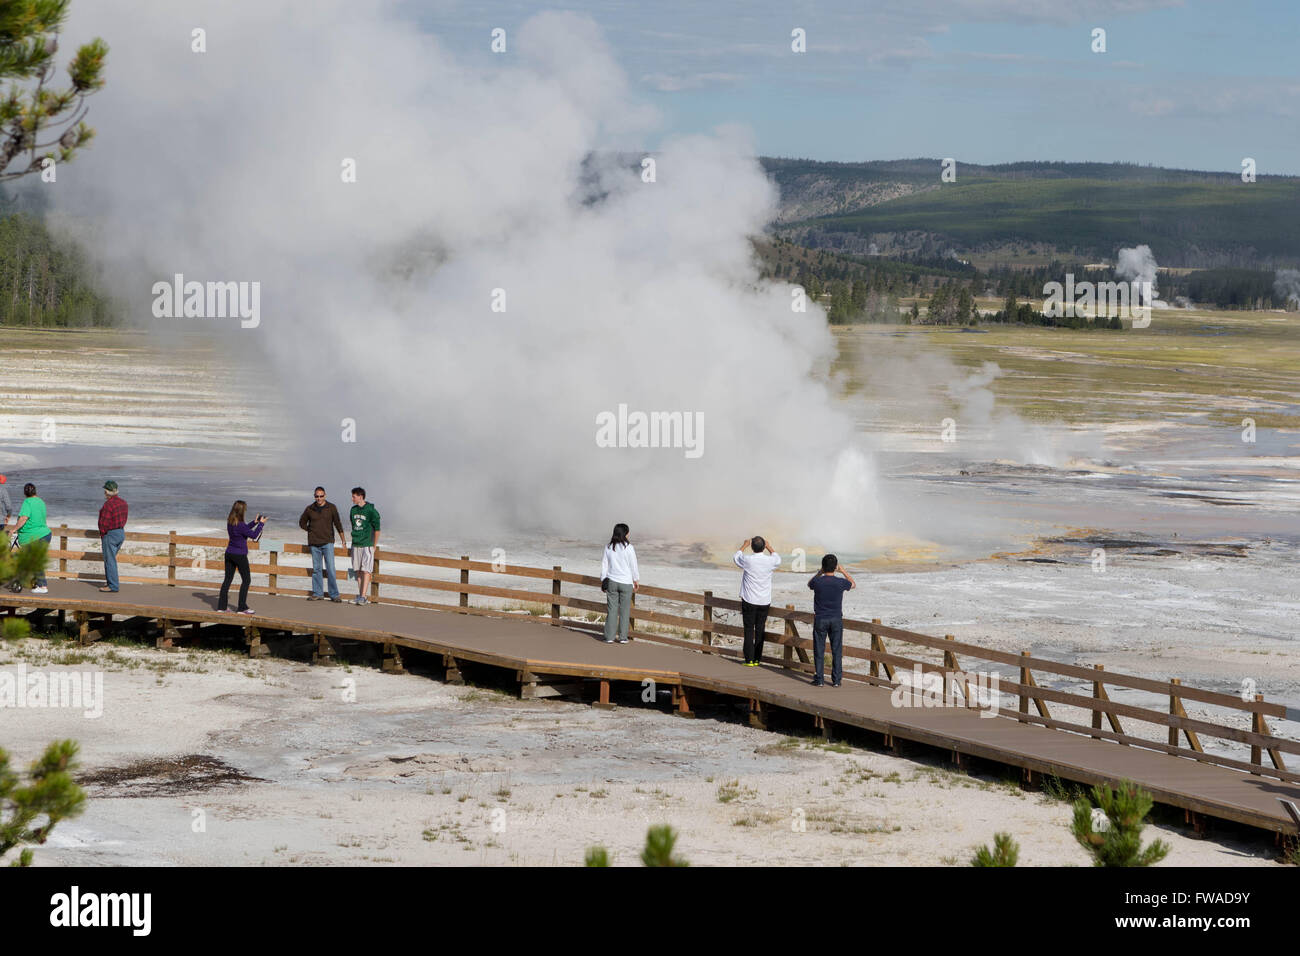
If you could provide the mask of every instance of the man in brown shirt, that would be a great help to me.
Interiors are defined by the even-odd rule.
[[[299,527],[308,532],[308,543],[312,557],[312,593],[307,600],[323,600],[322,573],[322,561],[327,569],[330,600],[335,603],[341,603],[335,572],[333,540],[333,532],[337,531],[342,546],[346,549],[347,545],[341,520],[335,505],[327,501],[324,488],[318,486],[315,490],[313,503],[307,506],[300,518]]]

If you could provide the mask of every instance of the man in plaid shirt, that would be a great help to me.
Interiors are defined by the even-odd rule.
[[[101,538],[106,580],[106,586],[100,587],[99,591],[116,593],[119,589],[119,581],[117,565],[117,554],[124,540],[125,535],[124,528],[127,521],[128,511],[127,503],[118,495],[118,485],[114,480],[107,480],[103,486],[105,499],[99,513],[98,526]]]

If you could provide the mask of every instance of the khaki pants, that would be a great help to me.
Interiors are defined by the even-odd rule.
[[[619,633],[625,639],[629,637],[631,604],[633,592],[632,583],[621,583],[609,580],[607,592],[607,616],[605,624],[604,640],[611,643]]]

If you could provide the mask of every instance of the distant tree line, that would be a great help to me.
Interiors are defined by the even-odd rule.
[[[828,314],[828,320],[833,324],[841,324],[891,322],[898,323],[900,319],[899,304],[896,296],[878,287],[873,288],[863,280],[848,282],[837,280],[828,284],[818,295]]]
[[[906,319],[907,324],[958,326],[973,326],[983,323],[1000,323],[1076,329],[1096,329],[1123,330],[1123,325],[1118,317],[1094,321],[1082,315],[1064,316],[1049,316],[1035,309],[1029,303],[1018,303],[1015,294],[1008,294],[1000,311],[980,314],[969,287],[949,283],[938,288],[930,298],[924,311],[914,302]]]
[[[93,284],[91,268],[84,254],[75,244],[55,239],[40,220],[26,214],[17,214],[0,218],[0,325],[28,327],[86,327],[113,324],[113,314],[109,301],[97,292]]]
[[[1079,314],[1060,316],[1051,316],[1034,309],[1029,303],[1017,303],[1015,295],[1008,295],[1002,310],[981,317],[981,321],[996,323],[1009,323],[1073,329],[1101,329],[1121,331],[1125,328],[1119,316],[1112,316],[1108,319],[1100,318],[1095,320]]]
[[[960,325],[973,325],[978,322],[979,316],[971,290],[968,286],[950,282],[940,286],[934,291],[928,302],[925,314],[921,314],[919,307],[914,303],[909,318],[911,324]]]
[[[896,298],[928,291],[947,281],[964,278],[977,278],[979,271],[948,256],[877,257],[852,256],[829,250],[805,247],[780,237],[759,247],[763,277],[800,285],[812,296],[821,297],[835,295],[835,283],[843,283],[838,295],[849,300],[855,295],[859,308],[874,295]]]
[[[1196,271],[1182,275],[1161,276],[1160,288],[1162,298],[1167,299],[1182,296],[1198,304],[1211,304],[1223,309],[1286,308],[1288,298],[1275,289],[1276,273],[1272,270],[1261,270],[1238,268],[1216,268]]]
[[[916,256],[908,258],[860,257],[804,247],[778,238],[764,261],[764,276],[799,284],[814,295],[834,294],[833,286],[837,281],[852,286],[863,284],[867,293],[898,297],[933,295],[944,286],[962,282],[974,296],[1042,298],[1046,282],[1061,281],[1068,272],[1078,280],[1109,281],[1115,278],[1112,267],[1090,269],[1084,261],[1054,260],[1046,264],[1026,267],[995,265],[982,270],[946,256]],[[1161,271],[1158,276],[1159,297],[1170,302],[1182,296],[1194,304],[1224,309],[1287,308],[1287,296],[1277,290],[1275,270],[1222,267],[1181,273]],[[837,321],[843,321],[844,307],[836,309]],[[858,314],[850,305],[847,313]]]

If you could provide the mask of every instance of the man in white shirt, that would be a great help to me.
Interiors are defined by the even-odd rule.
[[[744,625],[744,666],[759,666],[761,662],[766,622],[771,602],[771,587],[773,571],[780,565],[781,559],[760,535],[743,542],[734,555],[734,563],[743,570],[741,589],[742,614]],[[751,547],[753,553],[745,554],[746,544]]]

